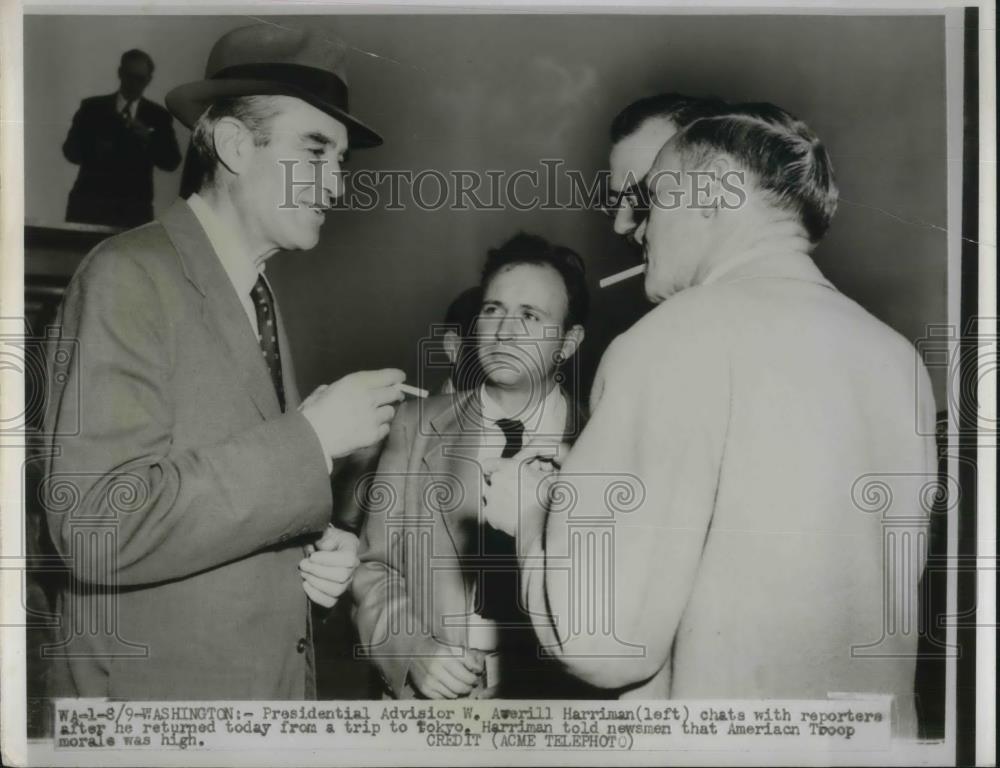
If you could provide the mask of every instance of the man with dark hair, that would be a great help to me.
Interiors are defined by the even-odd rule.
[[[170,114],[162,107],[143,97],[143,93],[151,81],[154,69],[152,58],[144,51],[133,49],[122,54],[118,71],[120,85],[117,93],[83,99],[62,148],[66,159],[81,167],[69,197],[66,216],[67,221],[125,227],[137,226],[153,219],[153,168],[175,171],[181,160]]]
[[[482,274],[481,285],[484,289],[497,274],[512,266],[523,264],[551,268],[562,278],[567,295],[567,309],[563,323],[564,329],[569,330],[576,326],[585,327],[589,312],[589,295],[586,284],[584,264],[579,255],[569,248],[552,244],[541,237],[520,232],[499,248],[489,251]]]
[[[532,440],[558,445],[575,437],[583,419],[571,395],[559,386],[560,367],[571,358],[583,340],[587,311],[587,294],[582,260],[572,251],[532,235],[520,234],[489,254],[483,273],[481,306],[473,338],[484,378],[475,389],[401,406],[371,486],[358,568],[352,584],[360,642],[382,676],[387,694],[395,697],[570,698],[590,695],[591,689],[566,675],[558,665],[541,658],[531,621],[518,606],[518,572],[513,538],[484,524],[482,517],[483,462],[515,454]]]
[[[643,180],[659,150],[677,131],[698,119],[721,112],[727,106],[721,100],[713,98],[698,98],[675,93],[664,93],[637,100],[621,110],[611,123],[610,134],[612,145],[610,156],[609,201],[605,210],[613,219],[615,232],[632,242],[632,235],[637,225],[635,218],[637,212],[641,215],[648,205],[643,189]]]
[[[174,203],[157,221],[105,240],[83,261],[68,289],[59,316],[64,339],[53,348],[45,432],[53,437],[46,468],[48,527],[74,578],[61,600],[65,641],[53,654],[63,660],[60,695],[136,699],[300,699],[314,696],[308,597],[331,607],[350,579],[357,561],[354,534],[327,527],[331,519],[333,461],[384,439],[401,394],[402,370],[352,373],[300,401],[282,315],[264,271],[267,260],[282,250],[308,250],[317,244],[327,208],[340,192],[340,165],[349,148],[379,145],[381,138],[348,111],[343,46],[322,31],[259,24],[233,30],[218,40],[209,57],[205,80],[178,86],[165,99],[172,112],[193,131],[209,171],[195,194]],[[73,493],[77,506],[59,505],[60,493]]]
[[[913,628],[930,500],[925,489],[936,487],[933,398],[927,373],[912,345],[834,288],[809,257],[836,212],[837,191],[827,150],[806,124],[773,105],[747,105],[690,124],[660,150],[647,177],[651,212],[634,233],[648,263],[644,291],[658,306],[610,345],[599,366],[591,420],[556,475],[535,471],[527,455],[496,463],[486,494],[486,518],[497,528],[515,534],[525,563],[523,597],[544,645],[585,680],[612,689],[628,686],[628,697],[694,699],[825,699],[837,692],[891,696],[896,733],[915,736],[914,679],[918,632]],[[572,509],[546,515],[546,499],[556,477],[563,497],[566,485],[603,477],[607,488],[623,482],[631,493],[578,492]],[[566,564],[581,522],[592,520],[611,530],[607,544]],[[571,585],[605,585],[595,601],[574,593]],[[733,205],[731,173],[743,182],[743,196]]]

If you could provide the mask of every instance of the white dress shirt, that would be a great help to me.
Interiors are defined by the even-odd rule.
[[[523,444],[526,445],[532,439],[539,436],[552,437],[554,441],[561,441],[565,431],[568,406],[565,396],[558,385],[554,385],[542,402],[533,408],[522,413],[511,415],[506,414],[482,385],[479,394],[482,410],[484,433],[479,455],[480,459],[501,457],[506,441],[504,434],[496,424],[499,419],[515,418],[524,424]]]
[[[251,292],[259,277],[264,275],[263,264],[259,269],[254,261],[243,249],[222,223],[203,198],[195,192],[186,200],[205,232],[239,298],[255,336],[259,335],[256,311],[251,296]]]
[[[116,112],[120,114],[122,113],[127,103],[129,104],[129,111],[130,119],[134,121],[137,116],[137,111],[139,99],[135,99],[130,102],[127,102],[124,96],[119,92],[116,97]]]

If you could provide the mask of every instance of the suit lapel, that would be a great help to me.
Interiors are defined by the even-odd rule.
[[[433,433],[428,439],[427,449],[423,454],[423,462],[432,475],[448,486],[451,498],[462,501],[440,506],[441,518],[458,556],[466,556],[474,551],[483,481],[479,455],[482,440],[480,431],[475,425],[481,422],[481,408],[475,392],[452,397],[448,407],[429,422]]]
[[[185,274],[202,295],[202,312],[205,322],[217,337],[242,381],[243,385],[263,418],[272,418],[281,414],[280,408],[267,366],[236,291],[196,217],[185,201],[177,200],[160,219],[180,257]]]
[[[446,408],[428,421],[431,431],[422,454],[422,462],[432,481],[445,483],[448,490],[439,497],[435,494],[425,494],[423,504],[432,504],[435,496],[443,501],[435,508],[447,537],[454,549],[457,564],[454,570],[439,568],[434,581],[434,609],[435,634],[444,641],[459,644],[467,643],[467,615],[473,610],[469,583],[459,568],[463,558],[474,557],[480,550],[482,472],[480,460],[483,418],[478,391],[461,395],[452,395]],[[567,396],[566,439],[572,442],[584,425],[584,412]],[[448,504],[447,498],[462,501]],[[436,555],[444,554],[435,550]]]
[[[466,414],[470,408],[478,411],[478,398],[472,395],[453,395],[448,398],[447,407],[428,422],[431,431],[421,452],[422,469],[429,474],[428,483],[421,488],[423,502],[440,522],[434,537],[434,555],[439,566],[434,574],[432,615],[435,635],[444,642],[464,645],[467,641],[467,616],[472,609],[470,584],[462,565],[463,559],[475,553],[477,545],[483,480],[479,460],[480,437],[459,414]],[[455,562],[449,567],[443,567],[449,554],[449,545]],[[431,494],[432,487],[440,490]]]

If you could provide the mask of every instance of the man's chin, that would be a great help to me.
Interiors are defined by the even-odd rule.
[[[660,303],[666,299],[668,295],[664,293],[661,286],[657,285],[654,277],[647,268],[644,284],[644,291],[647,298],[651,303],[656,304]]]
[[[486,373],[485,378],[486,382],[495,386],[507,388],[514,387],[521,383],[522,377],[507,371],[495,371],[497,372]]]
[[[288,244],[283,250],[299,250],[306,251],[311,250],[318,245],[320,238],[319,229],[311,237],[309,234],[302,232],[295,233],[295,236],[288,239]]]

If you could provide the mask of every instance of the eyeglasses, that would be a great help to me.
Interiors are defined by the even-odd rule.
[[[623,206],[627,205],[632,214],[632,217],[635,227],[639,226],[648,218],[649,214],[651,197],[650,192],[644,180],[640,180],[631,184],[622,190],[608,190],[608,198],[602,207],[603,213],[614,219]]]

